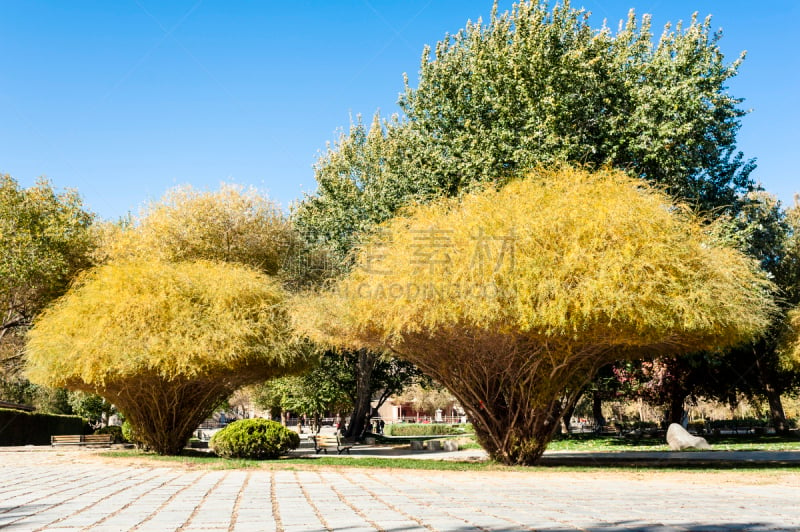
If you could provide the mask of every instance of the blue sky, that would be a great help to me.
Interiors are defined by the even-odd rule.
[[[44,174],[58,187],[77,188],[91,209],[107,219],[121,216],[179,183],[214,189],[222,181],[258,186],[285,207],[315,187],[312,165],[339,128],[347,127],[353,114],[394,113],[404,71],[415,80],[422,48],[461,28],[467,20],[489,15],[492,0],[312,1],[156,1],[152,0],[70,1],[3,0],[0,4],[0,172],[10,174],[26,186]],[[800,3],[784,0],[761,3],[740,0],[706,1],[572,0],[593,13],[593,24],[599,27],[605,17],[613,28],[632,6],[639,13],[652,13],[657,34],[665,22],[689,18],[694,11],[714,14],[714,26],[725,30],[721,47],[731,61],[744,49],[749,55],[729,91],[746,100],[742,106],[754,111],[744,119],[738,143],[747,156],[759,159],[755,178],[786,203],[800,190],[796,143],[800,137],[800,68],[797,21],[800,17]]]

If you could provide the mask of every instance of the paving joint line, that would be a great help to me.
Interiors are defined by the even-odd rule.
[[[191,483],[181,488],[174,493],[156,509],[152,512],[144,519],[132,528],[131,530],[138,530],[143,525],[154,518],[157,514],[165,508],[182,493],[194,485],[194,483],[207,476],[208,472],[205,472],[197,478]],[[174,481],[179,479],[182,477],[178,476],[172,480]],[[188,520],[178,528],[182,528]],[[135,500],[142,499],[140,497]]]
[[[5,527],[13,524],[38,515],[85,495],[82,493],[43,508],[38,511],[21,517],[4,525]],[[12,508],[5,511],[7,512],[30,505],[38,501],[72,490],[76,489],[74,485],[64,489],[49,493]],[[35,530],[42,530],[54,523],[60,521],[61,518]],[[72,481],[79,481],[87,478],[91,475],[87,474]],[[115,475],[112,473],[101,480],[107,480]],[[101,486],[90,491],[96,491],[106,486]]]
[[[31,504],[51,496],[73,489],[75,487],[68,487],[54,492],[39,496],[26,502],[7,509],[1,512],[0,514],[7,513]],[[36,490],[32,487],[30,490],[15,496],[16,497],[20,497],[34,493]],[[80,476],[70,482],[79,481],[89,477],[91,473],[87,473],[82,476]],[[106,479],[114,475],[110,474]],[[33,516],[37,514],[29,514]]]
[[[518,521],[505,517],[499,515],[495,515],[486,511],[482,508],[473,505],[473,500],[472,499],[467,507],[477,513],[485,515],[489,517],[510,523],[517,527],[521,527],[532,532],[536,532],[535,528],[529,527]],[[428,492],[435,499],[444,498],[452,502],[459,502],[452,497],[435,491],[426,486],[425,485],[422,489]],[[468,492],[454,488],[450,491],[458,491],[458,493],[473,496],[474,492]],[[470,525],[483,530],[490,530],[483,527],[469,523]],[[452,517],[456,517],[463,520],[463,518],[451,514],[445,511],[444,513]],[[386,483],[375,479],[375,481],[388,486]],[[410,498],[415,499],[415,498],[403,493]]]
[[[176,532],[185,530],[189,526],[200,511],[204,504],[208,499],[210,494],[217,489],[228,476],[229,476],[230,472],[226,472],[212,487],[208,489],[198,503],[190,515],[186,520],[180,527],[176,529]]]
[[[462,517],[453,514],[445,510],[440,509],[428,502],[415,496],[410,495],[405,492],[400,492],[405,496],[423,506],[427,508],[431,508],[441,512],[451,518],[462,521],[467,525],[476,528],[485,532],[488,532],[488,529],[471,523]],[[388,488],[394,488],[397,492],[397,488],[379,479],[371,472],[365,472],[365,476],[371,480]],[[438,494],[427,487],[421,488],[434,496],[438,496]],[[527,529],[532,530],[528,527],[521,525]]]
[[[379,532],[385,532],[385,530],[375,522],[369,519],[366,514],[354,505],[350,503],[347,499],[336,487],[336,483],[328,483],[331,490],[338,497],[341,502],[351,509],[366,522],[375,528]],[[316,475],[320,478],[321,481],[325,482],[325,479],[319,471],[315,471]],[[386,505],[385,501],[379,501],[381,502]]]
[[[550,517],[553,521],[563,526],[571,528],[582,532],[586,532],[585,528],[577,527],[562,519]],[[493,517],[502,519],[519,525],[531,531],[535,531],[536,529],[517,522],[509,518],[507,518],[497,515],[487,514]],[[529,500],[513,495],[509,495],[507,500],[525,504]],[[503,488],[505,487],[502,483],[494,479],[487,479],[486,483]],[[614,526],[614,523],[601,519],[605,523],[610,526]],[[556,512],[563,513],[561,509]]]
[[[272,508],[272,512],[276,527],[276,532],[284,532],[282,521],[280,514],[276,488],[275,473],[276,472],[272,471],[270,477],[270,497]]]
[[[92,524],[89,528],[95,527],[118,515],[137,501],[147,494],[143,493],[134,499],[100,520]],[[124,491],[141,486],[143,484],[157,477],[158,475],[145,479],[138,483],[124,487],[108,495],[104,498],[97,501],[90,506],[94,506]],[[176,476],[159,484],[155,489],[160,488],[180,477]],[[157,470],[152,468],[147,470],[150,473],[157,474]]]
[[[387,501],[365,486],[357,483],[351,479],[348,479],[352,484],[362,489],[374,499],[380,502],[392,510],[419,524],[421,526],[433,532],[436,532],[436,530],[419,518],[399,508]]]
[[[238,492],[232,511],[231,518],[231,522],[228,528],[228,532],[234,532],[236,523],[238,519],[238,515],[244,493],[249,484],[252,474],[251,472],[248,472]]]
[[[309,505],[316,516],[320,521],[320,522],[325,529],[330,532],[333,530],[330,526],[328,522],[320,511],[317,505],[314,503],[305,487],[299,478],[298,471],[295,470],[293,473],[296,481],[300,489]]]

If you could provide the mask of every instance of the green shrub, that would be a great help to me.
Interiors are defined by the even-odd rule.
[[[125,420],[121,428],[121,433],[124,441],[135,444],[138,447],[142,447],[142,441],[138,438],[136,433],[129,421]]]
[[[112,434],[114,437],[114,443],[124,443],[128,442],[123,433],[123,428],[120,426],[113,425],[111,426],[102,427],[94,431],[94,434]]]
[[[298,447],[300,443],[299,435],[276,422],[263,419],[246,419],[234,422],[215,434],[210,442],[210,448],[220,456],[228,458],[274,459],[287,452]]]
[[[400,423],[385,426],[385,434],[391,436],[424,436],[447,435],[461,435],[467,433],[472,433],[473,429],[471,424],[445,424],[441,423],[431,424],[412,424]]]
[[[9,409],[0,409],[0,446],[33,445],[50,445],[50,435],[77,435],[84,434],[85,420],[78,416],[71,416],[47,414]]]

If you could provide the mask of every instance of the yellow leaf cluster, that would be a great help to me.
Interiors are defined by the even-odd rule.
[[[800,306],[788,312],[786,331],[782,334],[780,349],[780,357],[782,365],[787,369],[796,370],[800,369]]]
[[[187,186],[171,189],[160,201],[151,203],[130,226],[113,232],[107,240],[107,256],[112,260],[155,257],[169,261],[197,260],[202,259],[247,264],[271,275],[276,275],[298,245],[298,240],[289,221],[276,204],[255,190],[224,183],[218,191],[203,191]]]
[[[307,306],[300,323],[317,338],[340,344],[388,347],[403,352],[410,337],[447,338],[454,335],[523,337],[548,351],[571,351],[597,345],[626,354],[674,353],[735,344],[755,336],[766,326],[772,309],[771,286],[751,259],[708,238],[708,226],[660,192],[614,169],[594,172],[567,167],[551,171],[540,169],[497,190],[488,189],[456,199],[415,207],[402,216],[384,224],[378,236],[358,252],[358,267],[332,290]]]
[[[205,261],[175,263],[139,260],[115,262],[96,268],[84,276],[77,285],[40,316],[30,333],[28,345],[28,374],[31,381],[50,386],[61,386],[92,391],[118,387],[128,382],[133,386],[148,374],[164,381],[209,379],[258,381],[291,370],[298,362],[297,352],[290,352],[291,333],[285,305],[286,295],[275,280],[246,266]]]

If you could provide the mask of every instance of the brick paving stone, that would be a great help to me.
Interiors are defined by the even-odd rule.
[[[162,531],[306,532],[338,530],[348,532],[379,530],[387,532],[541,530],[548,532],[575,530],[606,532],[641,530],[652,532],[694,530],[800,530],[800,483],[795,475],[778,481],[766,475],[762,481],[737,481],[737,476],[726,474],[724,482],[689,474],[684,482],[680,476],[659,475],[617,478],[608,473],[593,479],[588,474],[451,472],[355,469],[212,471],[195,471],[165,467],[103,465],[89,460],[81,453],[17,453],[0,452],[0,529],[19,531]]]

